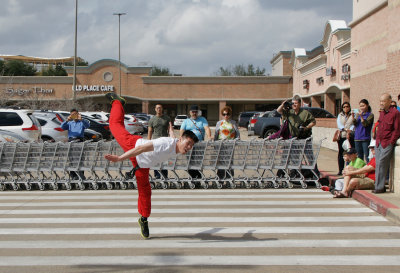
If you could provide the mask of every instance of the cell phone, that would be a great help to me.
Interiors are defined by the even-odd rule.
[[[354,109],[352,110],[354,114],[358,114],[359,113],[359,109]]]
[[[71,115],[71,119],[78,119],[78,114],[76,113],[72,114]]]

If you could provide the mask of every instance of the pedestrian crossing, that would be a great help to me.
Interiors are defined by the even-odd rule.
[[[397,271],[400,264],[400,227],[368,208],[351,199],[333,199],[329,193],[314,189],[249,189],[221,190],[153,190],[152,214],[149,221],[151,239],[142,240],[137,222],[137,191],[62,191],[0,192],[0,272],[56,271],[73,272],[131,272],[151,270],[155,272],[171,271],[188,272],[244,271],[277,272],[321,271],[325,266],[341,266],[341,271]]]

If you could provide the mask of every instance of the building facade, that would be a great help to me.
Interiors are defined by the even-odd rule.
[[[89,100],[104,110],[110,107],[103,94],[109,92],[115,92],[127,99],[126,112],[138,112],[153,113],[155,104],[162,103],[167,114],[173,118],[178,114],[187,114],[191,104],[198,104],[203,114],[212,124],[220,119],[220,110],[226,105],[230,105],[233,109],[235,119],[240,112],[257,109],[265,110],[269,107],[273,108],[285,98],[292,97],[291,76],[224,77],[213,77],[149,76],[151,67],[131,67],[121,64],[121,91],[119,87],[119,62],[115,60],[100,60],[88,66],[82,67],[77,67],[75,96],[78,101],[83,102]],[[72,67],[66,67],[69,76],[63,77],[44,77],[40,76],[24,77],[0,77],[0,87],[4,100],[12,101],[35,100],[72,100],[74,96],[72,88],[73,80],[73,71]]]

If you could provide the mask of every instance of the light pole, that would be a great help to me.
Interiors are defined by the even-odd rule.
[[[74,104],[76,101],[76,69],[77,51],[77,24],[78,6],[78,0],[75,0],[75,35],[74,40],[74,61],[73,80],[73,86],[72,88],[73,92],[73,96]]]
[[[119,29],[119,49],[118,53],[119,67],[119,95],[121,96],[121,68],[120,51],[120,19],[121,15],[126,15],[126,13],[113,13],[113,15],[118,15]]]

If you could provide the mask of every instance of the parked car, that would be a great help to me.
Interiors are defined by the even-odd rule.
[[[142,134],[144,133],[144,129],[143,125],[139,122],[135,116],[129,115],[125,115],[124,120],[124,124],[127,131],[132,134]]]
[[[83,115],[82,114],[82,119],[89,121],[90,125],[89,129],[91,129],[102,134],[102,138],[107,140],[111,139],[111,134],[108,123],[101,120],[100,120]],[[56,112],[62,114],[67,119],[70,114],[69,112],[62,111],[58,111]]]
[[[180,129],[181,126],[184,120],[188,118],[188,116],[186,115],[181,114],[183,115],[177,115],[174,120],[174,124],[173,125],[175,129]]]
[[[248,128],[250,118],[256,113],[259,111],[249,111],[247,112],[242,112],[239,114],[238,125],[240,127]]]
[[[17,134],[13,132],[5,130],[0,130],[0,142],[27,142],[31,141],[27,138],[23,136]]]
[[[102,111],[96,112],[91,112],[85,111],[87,112],[79,112],[83,115],[98,119],[102,120],[106,122],[108,122],[108,121],[110,114],[106,112]]]
[[[256,122],[258,117],[263,115],[267,112],[257,112],[250,118],[249,123],[247,128],[248,130],[248,136],[252,136],[254,133],[254,126]]]
[[[144,129],[144,132],[147,133],[148,131],[148,125],[150,118],[149,116],[136,116],[137,121],[141,123]]]
[[[61,115],[53,111],[42,110],[38,110],[33,112],[33,114],[39,122],[41,126],[42,132],[41,140],[46,141],[53,141],[57,142],[59,141],[64,142],[68,141],[68,132],[61,128],[61,123],[66,119]]]
[[[32,115],[33,111],[31,110],[9,109],[0,109],[0,129],[10,131],[22,136],[23,137],[28,139],[31,141],[41,141],[41,127],[39,123],[36,118]]]
[[[256,122],[254,126],[254,134],[260,137],[265,138],[277,132],[280,128],[280,119],[281,115],[275,110],[263,114],[265,115],[258,117]],[[303,107],[302,109],[308,110],[315,118],[334,118],[336,117],[324,109],[320,108],[312,107]]]
[[[84,132],[84,139],[87,140],[91,140],[95,142],[100,141],[102,138],[103,140],[101,133],[99,133],[93,130],[89,129],[85,129]]]

